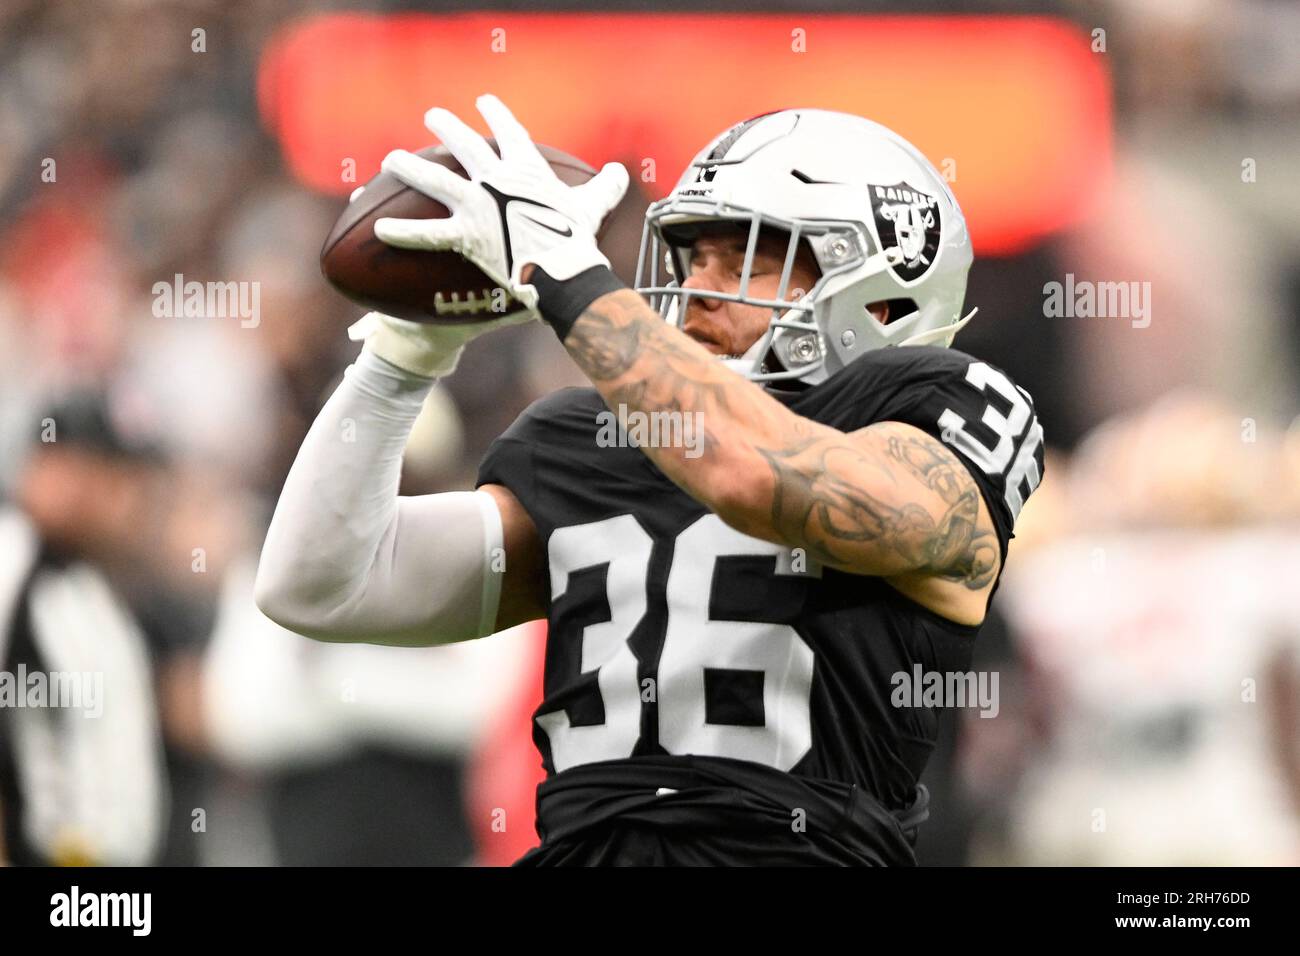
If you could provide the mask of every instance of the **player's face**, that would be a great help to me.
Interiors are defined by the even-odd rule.
[[[772,315],[772,309],[710,298],[690,297],[682,330],[714,354],[740,356],[766,332]],[[703,231],[692,244],[689,255],[690,276],[682,282],[682,288],[731,293],[738,293],[744,264],[748,230],[722,226],[717,229]],[[760,233],[753,262],[747,295],[754,298],[776,299],[789,238],[782,232]],[[797,299],[811,289],[820,272],[810,251],[801,243],[793,265],[785,298]]]

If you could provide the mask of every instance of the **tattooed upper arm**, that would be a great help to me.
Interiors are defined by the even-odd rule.
[[[939,441],[917,428],[897,422],[883,422],[840,437],[827,438],[824,429],[808,428],[805,435],[783,447],[758,449],[773,473],[771,525],[788,544],[806,547],[815,560],[850,572],[885,576],[917,571],[960,583],[972,590],[981,590],[995,578],[1000,562],[998,541],[980,491],[964,464]]]

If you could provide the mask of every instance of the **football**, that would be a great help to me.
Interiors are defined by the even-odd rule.
[[[354,302],[366,308],[415,322],[465,324],[494,320],[524,307],[471,262],[456,252],[401,249],[387,245],[374,235],[375,220],[387,217],[422,219],[449,217],[448,207],[401,182],[396,176],[383,171],[367,183],[335,223],[324,244],[320,257],[322,273],[335,289]],[[569,185],[579,185],[594,176],[595,170],[583,161],[554,148],[538,144],[538,148],[562,181]],[[417,155],[440,164],[465,177],[466,172],[443,145],[418,150]],[[487,140],[497,150],[494,139]]]

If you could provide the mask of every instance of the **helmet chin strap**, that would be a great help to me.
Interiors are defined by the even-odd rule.
[[[770,335],[765,333],[755,340],[742,356],[719,356],[719,360],[727,367],[738,374],[744,375],[755,370],[756,365],[767,350],[763,347],[767,345],[770,349]]]
[[[961,320],[950,325],[917,333],[900,342],[898,346],[924,345],[933,344],[939,342],[946,347],[950,345],[957,332],[961,330],[974,316],[979,311],[977,306]]]

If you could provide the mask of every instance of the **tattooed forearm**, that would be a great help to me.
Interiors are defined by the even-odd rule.
[[[692,374],[701,382],[725,378],[725,372],[717,367],[707,352],[690,339],[674,331],[651,312],[640,297],[629,291],[604,296],[589,308],[572,327],[564,344],[576,361],[598,386],[626,376],[639,381],[647,381],[667,371],[678,377],[689,378]]]
[[[712,507],[711,492],[716,489],[716,471],[725,468],[736,446],[727,426],[740,415],[736,400],[776,403],[719,365],[708,352],[692,340],[666,325],[637,294],[629,291],[603,296],[577,320],[565,339],[566,347],[615,413],[632,412],[693,414],[698,430],[691,461],[680,448],[644,447],[643,452],[671,479],[699,501]]]
[[[964,465],[938,441],[911,427],[889,422],[848,435],[798,416],[763,391],[725,368],[702,346],[662,322],[634,292],[616,292],[594,302],[570,330],[564,344],[614,411],[698,413],[702,423],[706,454],[687,458],[680,449],[649,447],[642,449],[669,478],[743,532],[804,549],[819,563],[860,573],[894,574],[919,571],[980,590],[996,575],[999,550],[986,518],[981,526],[980,494]]]
[[[575,326],[566,343],[576,361],[596,383],[607,381],[623,376],[641,356],[644,326],[636,322],[619,321],[618,311],[614,308],[588,310]]]

